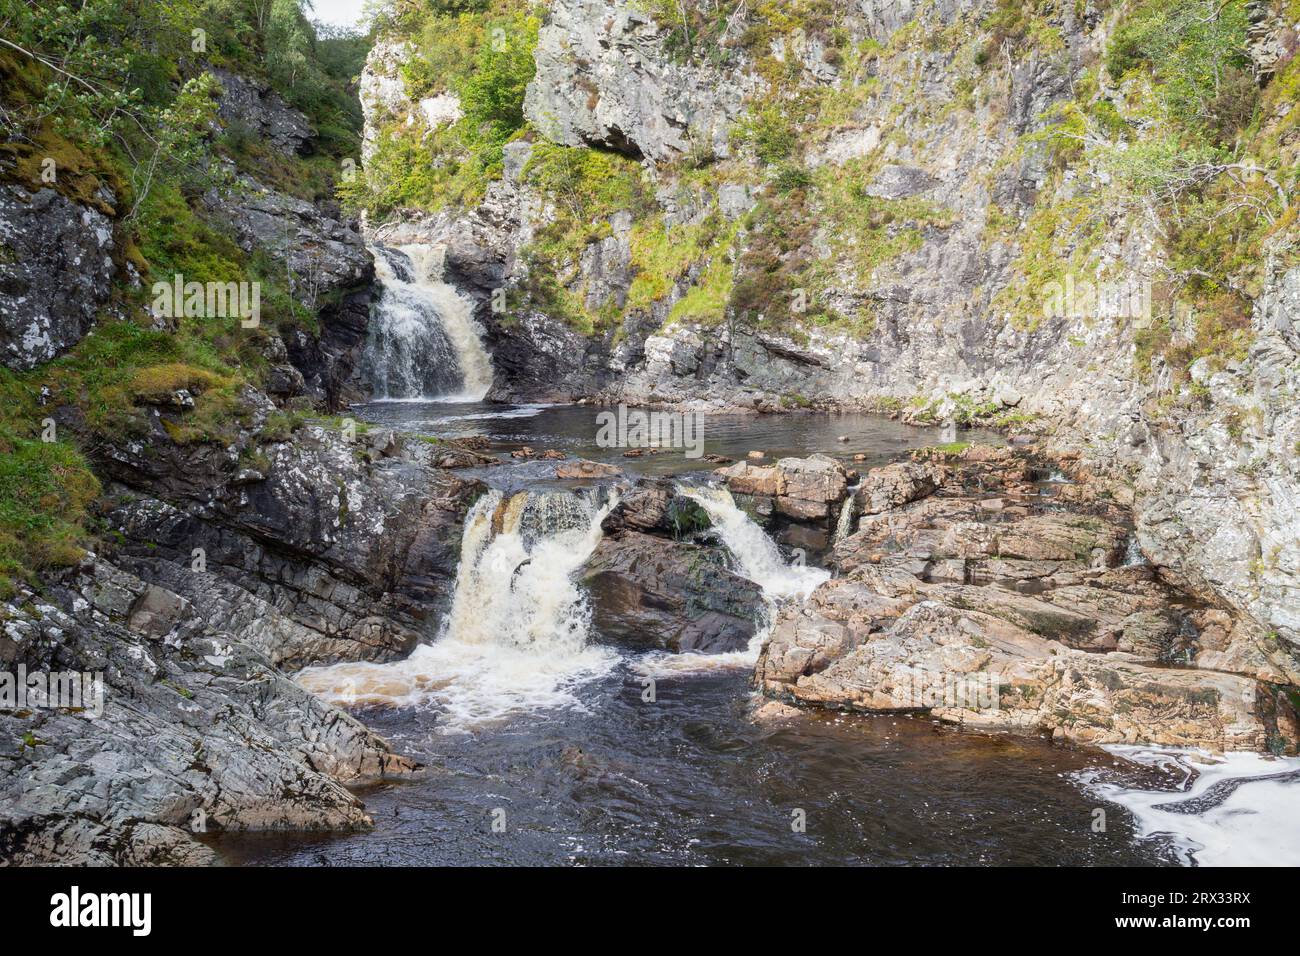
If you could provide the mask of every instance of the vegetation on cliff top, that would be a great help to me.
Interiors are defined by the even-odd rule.
[[[330,197],[341,158],[355,155],[360,133],[360,108],[346,87],[364,59],[364,41],[354,37],[319,38],[298,0],[91,0],[73,5],[35,0],[17,0],[0,5],[0,112],[5,124],[0,146],[0,180],[33,189],[52,188],[109,216],[114,223],[118,284],[92,332],[67,355],[29,373],[0,370],[0,597],[37,570],[74,561],[91,537],[86,525],[99,489],[89,461],[99,436],[119,437],[143,426],[146,405],[184,387],[196,395],[195,408],[174,413],[173,439],[184,441],[219,440],[240,424],[237,394],[241,382],[257,383],[267,365],[262,348],[267,329],[243,330],[236,319],[177,319],[172,328],[158,328],[146,313],[148,284],[178,272],[201,281],[260,281],[264,325],[310,326],[314,320],[289,292],[283,270],[262,254],[244,252],[201,201],[204,191],[230,178],[213,153],[262,182],[308,199]],[[308,117],[312,130],[310,155],[283,157],[236,123],[223,128],[216,118],[219,68],[268,85]],[[60,425],[51,429],[51,414],[62,406]],[[52,158],[57,177],[42,176]]]

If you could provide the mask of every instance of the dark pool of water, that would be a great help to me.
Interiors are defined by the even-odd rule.
[[[643,676],[627,656],[612,671],[577,688],[582,708],[523,713],[495,726],[458,734],[441,733],[434,710],[369,710],[361,719],[429,768],[418,777],[359,790],[376,824],[372,831],[349,834],[231,834],[211,838],[226,861],[241,864],[792,864],[1083,864],[1153,865],[1174,862],[1171,852],[1159,843],[1137,841],[1124,811],[1110,805],[1105,833],[1092,831],[1097,800],[1087,796],[1071,774],[1113,762],[1101,752],[1060,747],[1036,738],[959,732],[922,717],[808,713],[778,724],[756,724],[747,714],[752,701],[747,668],[657,678],[655,703],[643,702]],[[601,448],[595,443],[596,408],[382,403],[355,409],[366,420],[430,436],[487,435],[501,450],[528,444],[662,475],[709,468],[677,451],[649,458],[625,459],[620,448]],[[706,451],[741,459],[753,448],[777,457],[822,451],[844,457],[868,454],[867,467],[941,440],[940,430],[914,428],[867,414],[801,414],[784,416],[712,416],[705,425]],[[518,480],[538,465],[507,465],[484,472],[513,472]],[[493,832],[494,811],[504,811],[505,832]],[[796,810],[806,817],[806,831],[796,832]]]
[[[1155,865],[1174,862],[1160,843],[1138,842],[1124,813],[1110,804],[1106,833],[1092,832],[1095,801],[1069,778],[1076,771],[1111,761],[1103,755],[1024,737],[982,735],[942,727],[923,717],[807,713],[783,723],[760,725],[748,718],[748,674],[741,669],[657,679],[655,703],[644,703],[641,673],[626,666],[581,691],[586,710],[537,713],[467,735],[441,735],[430,711],[371,711],[361,718],[429,768],[420,778],[360,790],[377,826],[372,831],[342,835],[254,834],[221,837],[214,845],[230,863],[273,865],[669,864],[906,865]],[[492,830],[496,810],[504,810],[505,832]],[[792,827],[798,809],[806,815],[805,833]]]

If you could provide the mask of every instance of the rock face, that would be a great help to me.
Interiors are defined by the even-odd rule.
[[[417,768],[348,715],[320,702],[280,673],[264,655],[226,630],[205,626],[183,598],[91,557],[56,581],[39,599],[28,592],[1,607],[0,662],[8,672],[22,665],[28,673],[102,675],[102,699],[87,695],[80,711],[37,706],[0,714],[0,860],[20,864],[107,865],[201,864],[214,862],[213,853],[194,837],[205,830],[305,828],[343,830],[369,826],[362,804],[341,783],[410,772]]]
[[[290,440],[258,445],[257,431],[246,432],[243,447],[188,446],[172,443],[159,419],[150,440],[107,449],[102,469],[124,487],[109,521],[125,539],[117,559],[136,573],[184,595],[205,619],[232,630],[286,669],[341,660],[390,660],[406,655],[430,628],[433,615],[451,598],[459,550],[460,521],[482,486],[431,467],[428,446],[406,450],[391,432],[375,432],[351,442],[318,426],[304,426]],[[262,469],[241,467],[241,455]],[[269,414],[265,398],[257,415]]]
[[[766,694],[806,703],[878,711],[923,709],[943,719],[976,727],[1036,731],[1090,743],[1152,742],[1171,745],[1295,752],[1300,726],[1290,700],[1300,672],[1295,657],[1247,618],[1200,607],[1159,579],[1150,566],[1119,566],[1126,547],[1128,512],[1099,493],[1088,506],[1048,497],[1025,479],[1044,467],[1003,450],[975,461],[908,463],[872,470],[862,487],[895,488],[906,474],[909,500],[862,515],[859,530],[836,547],[834,561],[843,575],[819,587],[805,606],[783,609],[759,664],[757,680]],[[918,472],[932,488],[915,495]]]
[[[644,480],[620,493],[620,500],[601,523],[605,535],[579,574],[590,595],[595,632],[607,640],[636,649],[656,649],[674,652],[718,653],[745,649],[767,614],[760,587],[729,569],[727,551],[703,534],[711,524],[699,502],[676,494],[670,482]]]
[[[538,73],[526,92],[525,115],[551,140],[573,146],[592,145],[660,162],[691,152],[721,157],[729,155],[729,127],[740,111],[748,83],[710,69],[677,65],[665,49],[663,30],[635,6],[604,0],[560,0],[550,5],[534,56]]]
[[[31,192],[21,186],[0,184],[0,362],[10,368],[26,371],[71,349],[90,329],[99,310],[108,302],[114,270],[113,256],[115,249],[112,220],[99,209],[77,204],[49,188]],[[117,201],[104,188],[101,203],[111,208]]]
[[[1192,380],[1207,392],[1207,402],[1188,402],[1183,412],[1158,424],[1138,426],[1143,437],[1136,489],[1139,542],[1152,561],[1170,569],[1184,585],[1210,600],[1222,600],[1252,617],[1296,648],[1300,648],[1300,455],[1300,410],[1289,397],[1300,385],[1300,266],[1276,272],[1257,300],[1252,318],[1253,341],[1246,363],[1233,362],[1213,374],[1206,361],[1192,367]]]
[[[232,187],[208,193],[203,200],[211,213],[225,221],[238,244],[247,251],[262,250],[284,267],[293,296],[319,319],[319,333],[311,334],[299,328],[285,334],[283,355],[271,356],[282,363],[283,385],[270,387],[283,396],[307,394],[332,410],[368,395],[367,384],[357,380],[354,373],[360,348],[365,342],[373,297],[374,265],[356,221],[346,219],[333,203],[313,203],[270,189],[243,175]]]
[[[218,104],[218,115],[228,128],[238,126],[284,154],[294,154],[303,151],[312,132],[310,123],[305,115],[290,106],[272,89],[229,71],[217,68],[210,70],[221,85],[222,91]]]

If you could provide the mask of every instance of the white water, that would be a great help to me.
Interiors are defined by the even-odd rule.
[[[482,330],[473,317],[473,304],[443,279],[443,246],[409,245],[398,247],[373,246],[377,276],[384,290],[376,305],[362,359],[362,375],[373,384],[376,401],[433,400],[451,402],[481,401],[491,387],[493,375],[491,361],[482,341]]]
[[[798,560],[786,563],[774,541],[744,512],[737,506],[729,490],[720,486],[677,486],[677,491],[699,502],[706,511],[724,543],[737,561],[742,575],[760,586],[767,606],[765,623],[758,628],[746,649],[716,654],[672,654],[665,652],[645,655],[635,664],[638,671],[650,677],[671,676],[720,668],[753,667],[766,641],[780,604],[796,598],[805,599],[816,587],[830,578],[830,571],[804,565]]]
[[[805,598],[819,585],[830,578],[830,573],[826,570],[808,566],[798,561],[787,563],[773,540],[746,514],[737,506],[730,492],[726,488],[710,486],[700,487],[680,486],[677,491],[698,501],[705,509],[722,539],[739,564],[743,575],[758,584],[767,598],[778,601],[796,597]]]
[[[849,488],[848,496],[843,503],[832,539],[832,544],[836,544],[851,534],[853,530],[853,522],[856,517],[857,501],[857,494],[861,486],[861,481]]]
[[[587,645],[591,611],[572,575],[589,556],[601,537],[600,523],[614,502],[598,507],[589,500],[567,492],[536,494],[520,492],[507,499],[493,490],[478,501],[466,518],[455,596],[443,633],[433,644],[419,646],[406,660],[390,664],[352,663],[310,668],[300,673],[297,681],[313,693],[344,706],[433,704],[444,714],[440,726],[446,732],[459,732],[524,711],[580,706],[574,686],[609,671],[618,658],[611,649]]]
[[[1300,758],[1271,758],[1260,754],[1238,753],[1214,756],[1205,751],[1116,745],[1104,749],[1123,759],[1173,772],[1180,778],[1181,788],[1178,792],[1141,790],[1100,782],[1095,771],[1079,775],[1081,780],[1095,795],[1126,807],[1136,819],[1139,837],[1169,836],[1184,863],[1206,866],[1300,866],[1300,778],[1290,780],[1262,779],[1300,771]]]

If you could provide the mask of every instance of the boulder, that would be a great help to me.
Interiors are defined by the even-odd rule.
[[[593,479],[613,477],[623,474],[622,470],[614,465],[582,459],[565,460],[556,466],[555,476],[559,479]]]
[[[827,456],[814,455],[807,458],[784,458],[773,465],[759,466],[746,461],[717,470],[713,473],[725,482],[732,493],[773,498],[777,512],[795,521],[823,521],[839,511],[835,506],[847,496],[848,474],[839,462]]]
[[[864,477],[857,493],[860,514],[878,514],[933,494],[943,481],[943,469],[933,464],[907,461],[870,469]]]
[[[780,496],[801,501],[819,503],[826,506],[843,500],[847,492],[847,475],[842,465],[834,459],[824,455],[816,454],[803,459],[787,458],[779,460],[776,467],[781,476]]]
[[[765,466],[754,465],[747,461],[741,461],[727,467],[718,469],[713,473],[725,482],[729,490],[734,494],[744,494],[774,497],[782,492],[781,476],[775,465]]]
[[[618,503],[612,508],[602,523],[602,528],[606,535],[619,535],[626,529],[668,536],[676,539],[706,530],[711,526],[711,520],[702,505],[693,498],[677,494],[671,481],[646,479],[629,489],[620,492]]]
[[[584,566],[580,576],[589,593],[596,639],[639,650],[652,649],[682,652],[718,653],[745,649],[766,612],[760,586],[728,570],[724,551],[716,547],[679,542],[635,531],[626,531],[616,537],[604,537]]]

